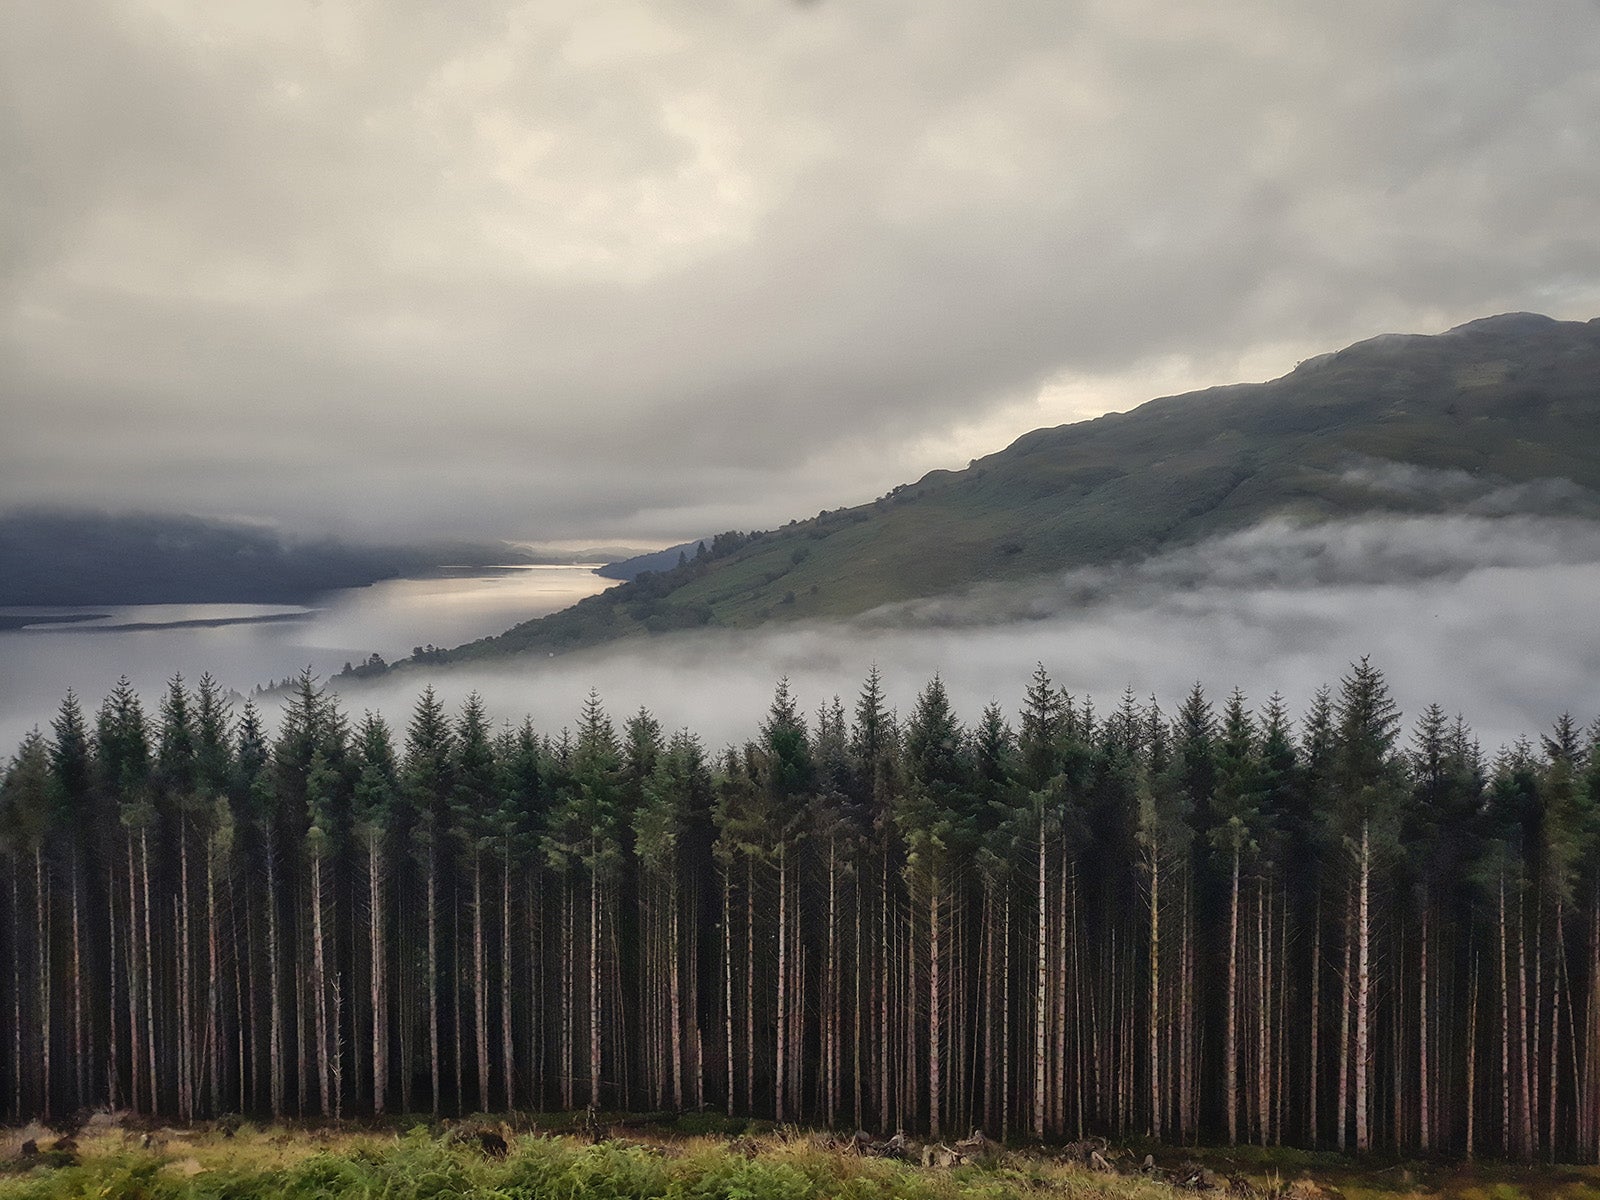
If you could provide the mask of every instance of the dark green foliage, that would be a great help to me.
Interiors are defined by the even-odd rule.
[[[381,717],[351,723],[309,672],[301,675],[273,726],[249,703],[235,715],[208,679],[169,682],[152,726],[126,680],[101,705],[92,735],[70,695],[44,734],[24,738],[0,780],[0,1107],[14,1117],[114,1102],[161,1114],[360,1112],[373,1102],[374,1046],[386,1050],[384,1101],[443,1115],[489,1104],[719,1107],[748,1119],[788,1119],[964,1128],[980,1120],[1018,1130],[1215,1137],[1223,1123],[1226,1049],[1235,1048],[1240,1129],[1257,1141],[1332,1143],[1357,1020],[1366,1021],[1368,1105],[1378,1140],[1423,1150],[1420,1079],[1430,1081],[1429,1148],[1463,1149],[1469,1064],[1476,1149],[1600,1156],[1586,1096],[1599,1085],[1600,776],[1595,735],[1567,715],[1486,763],[1467,726],[1436,704],[1420,713],[1407,740],[1384,674],[1363,659],[1295,723],[1278,695],[1254,711],[1236,689],[1217,714],[1197,684],[1171,714],[1127,691],[1104,715],[1062,691],[1041,665],[1020,691],[1015,729],[995,703],[967,727],[936,676],[900,722],[874,668],[850,712],[835,696],[809,722],[786,679],[745,743],[711,758],[690,730],[669,735],[642,709],[618,730],[593,692],[570,730],[542,739],[528,722],[496,730],[477,695],[453,718],[430,689],[415,702],[401,754]],[[290,1190],[372,1183],[359,1164],[314,1162],[285,1177]],[[415,1179],[382,1178],[393,1194],[465,1185],[418,1144]],[[1476,1002],[1475,1038],[1450,1022]],[[1366,973],[1371,987],[1356,1009],[1350,982]]]

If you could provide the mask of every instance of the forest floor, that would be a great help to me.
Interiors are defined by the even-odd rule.
[[[881,1157],[882,1144],[861,1149],[850,1137],[694,1116],[675,1121],[617,1117],[586,1128],[582,1117],[484,1118],[432,1126],[407,1122],[261,1126],[245,1122],[179,1127],[102,1116],[68,1138],[38,1125],[0,1132],[0,1200],[232,1200],[368,1198],[390,1200],[523,1200],[599,1198],[606,1200],[888,1200],[1202,1200],[1600,1200],[1600,1168],[1449,1162],[1372,1162],[1330,1154],[1248,1148],[1201,1150],[1151,1146],[1113,1147],[1097,1140],[1061,1147],[952,1149],[912,1142],[901,1157]]]

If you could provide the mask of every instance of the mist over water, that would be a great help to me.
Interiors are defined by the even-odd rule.
[[[786,675],[808,711],[838,695],[851,706],[870,665],[880,666],[891,702],[907,713],[919,689],[937,672],[969,722],[992,699],[1013,715],[1035,663],[1043,663],[1058,685],[1108,711],[1129,686],[1142,701],[1153,694],[1169,712],[1197,680],[1219,702],[1237,685],[1255,706],[1279,690],[1298,716],[1320,684],[1333,684],[1363,654],[1385,671],[1409,722],[1430,701],[1464,715],[1490,751],[1522,734],[1535,735],[1566,709],[1585,722],[1600,714],[1600,625],[1593,616],[1600,585],[1600,523],[1549,518],[1461,516],[1376,519],[1307,525],[1273,522],[1131,565],[1075,571],[1025,584],[983,586],[962,594],[886,607],[851,622],[676,635],[556,658],[523,658],[482,666],[407,669],[378,681],[340,681],[341,700],[353,713],[373,707],[403,730],[418,691],[431,682],[452,708],[477,689],[496,720],[519,722],[525,714],[548,733],[570,724],[591,687],[619,721],[643,705],[670,729],[689,727],[714,749],[755,736],[778,677]],[[152,701],[175,669],[193,681],[204,669],[240,692],[310,665],[324,677],[374,649],[394,658],[418,644],[452,645],[563,606],[607,584],[582,568],[541,568],[505,576],[396,581],[331,597],[323,608],[288,621],[134,630],[75,627],[0,633],[0,735],[8,752],[28,726],[45,726],[69,684],[90,709],[125,671]],[[113,624],[150,616],[148,610],[124,610]]]
[[[518,721],[526,713],[546,732],[570,724],[592,686],[618,720],[644,705],[669,729],[686,725],[713,747],[754,737],[778,676],[786,675],[807,710],[840,695],[850,706],[871,663],[879,664],[892,702],[907,713],[918,690],[937,672],[969,722],[992,699],[1014,714],[1034,664],[1043,662],[1057,684],[1107,711],[1129,686],[1142,700],[1153,694],[1170,713],[1196,680],[1219,702],[1237,685],[1255,706],[1279,690],[1298,715],[1321,684],[1335,684],[1353,661],[1367,654],[1387,675],[1408,720],[1431,701],[1466,716],[1488,750],[1543,729],[1566,709],[1585,722],[1600,714],[1600,627],[1592,613],[1600,588],[1600,524],[1540,518],[1427,517],[1297,525],[1275,522],[1126,567],[1078,571],[1028,585],[983,587],[963,595],[884,608],[848,624],[809,624],[763,632],[681,635],[560,658],[405,672],[343,693],[351,709],[376,708],[401,727],[423,683],[432,683],[452,707],[477,689],[497,718]]]
[[[562,608],[615,583],[597,576],[586,565],[519,567],[394,580],[329,594],[312,606],[254,605],[159,605],[37,610],[0,609],[0,754],[8,755],[26,730],[37,724],[45,729],[69,686],[91,712],[120,676],[126,673],[150,704],[176,671],[192,683],[208,670],[224,688],[247,694],[255,687],[295,673],[308,665],[324,678],[375,651],[392,660],[423,644],[453,645],[501,631],[522,620]],[[93,618],[66,623],[7,629],[28,616]]]

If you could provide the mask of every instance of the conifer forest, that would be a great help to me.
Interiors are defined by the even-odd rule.
[[[1194,690],[1164,706],[1129,694],[1110,707],[1066,694],[1040,666],[1010,707],[958,715],[938,677],[896,713],[874,668],[855,697],[805,709],[783,681],[744,744],[716,750],[642,712],[614,719],[593,693],[567,730],[497,722],[474,697],[455,711],[424,690],[403,728],[347,712],[307,672],[272,716],[228,702],[212,679],[174,680],[150,712],[125,680],[93,711],[69,694],[51,721],[17,746],[0,782],[0,1108],[11,1121],[110,1104],[181,1121],[229,1113],[316,1118],[543,1109],[710,1110],[786,1123],[1020,1140],[1107,1136],[1535,1159],[1600,1158],[1600,730],[1561,715],[1538,740],[1485,749],[1451,708],[1401,715],[1380,669],[1362,660],[1297,713],[1282,701]]]

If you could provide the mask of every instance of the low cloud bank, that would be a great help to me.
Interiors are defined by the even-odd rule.
[[[1304,525],[1277,521],[1128,566],[1079,571],[1025,585],[980,587],[960,595],[891,606],[847,624],[809,624],[762,631],[676,636],[567,657],[411,672],[344,692],[351,709],[376,708],[402,727],[418,691],[430,682],[452,706],[477,689],[498,718],[518,721],[527,713],[543,731],[569,724],[592,686],[617,719],[646,706],[669,728],[688,726],[714,747],[754,736],[778,676],[784,676],[811,710],[838,694],[850,705],[872,663],[883,671],[892,701],[906,712],[925,681],[938,672],[968,720],[992,699],[1014,713],[1035,663],[1043,663],[1058,684],[1109,709],[1127,687],[1171,710],[1197,679],[1217,701],[1236,685],[1256,704],[1278,690],[1299,713],[1320,684],[1336,682],[1352,661],[1366,654],[1385,671],[1408,720],[1433,700],[1465,715],[1489,749],[1539,730],[1565,710],[1586,721],[1600,713],[1600,625],[1592,616],[1600,590],[1600,524],[1571,518],[1454,516],[1381,519]]]

